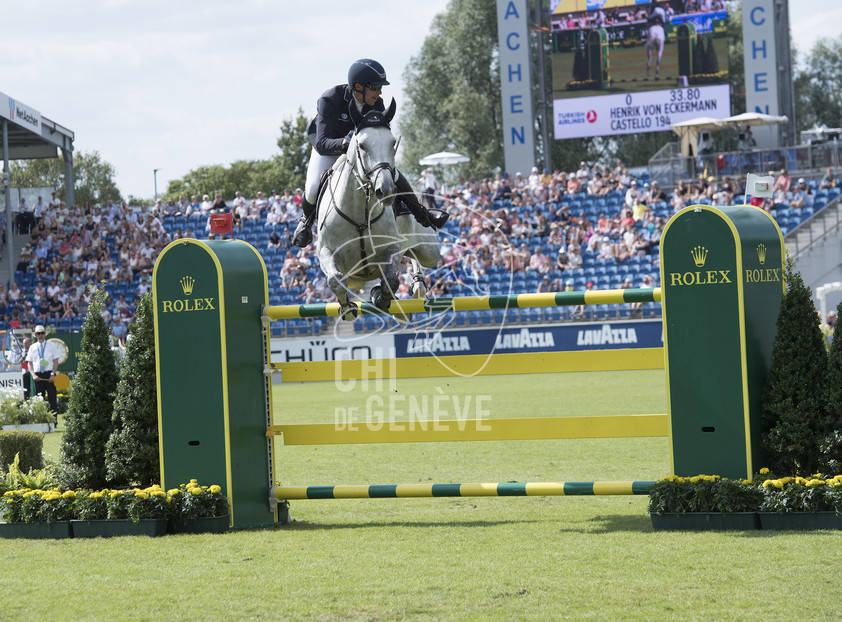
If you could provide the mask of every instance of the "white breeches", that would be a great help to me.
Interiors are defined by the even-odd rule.
[[[304,197],[310,204],[315,205],[317,198],[318,186],[322,173],[331,167],[335,163],[339,156],[337,155],[321,155],[313,148],[309,159],[304,192]]]

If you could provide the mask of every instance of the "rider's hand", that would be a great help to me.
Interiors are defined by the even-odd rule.
[[[343,139],[342,143],[342,147],[343,151],[347,150],[347,149],[354,134],[354,130],[350,130]]]

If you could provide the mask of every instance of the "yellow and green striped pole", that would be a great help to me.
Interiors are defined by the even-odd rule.
[[[273,497],[277,500],[337,499],[461,497],[526,496],[560,496],[647,495],[655,481],[628,481],[606,482],[584,481],[580,482],[521,482],[475,483],[363,485],[274,486],[272,490]]]
[[[433,311],[461,311],[518,308],[611,304],[630,303],[661,302],[661,288],[595,290],[572,292],[523,293],[518,294],[417,299],[393,300],[387,313],[392,315]],[[265,307],[265,317],[271,320],[335,316],[339,316],[339,303],[310,303],[312,304],[269,306]],[[384,312],[368,302],[355,302],[361,314],[382,315]]]

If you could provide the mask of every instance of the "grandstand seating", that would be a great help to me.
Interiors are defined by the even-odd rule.
[[[583,268],[565,271],[553,270],[547,275],[539,275],[532,270],[510,275],[503,269],[491,266],[482,281],[472,286],[463,285],[450,288],[449,296],[536,291],[544,276],[564,282],[572,280],[573,290],[584,290],[590,281],[595,289],[616,288],[628,277],[634,287],[638,287],[644,275],[652,275],[656,286],[659,282],[657,251],[649,255],[632,257],[618,264],[615,260],[605,260],[583,249]],[[262,221],[246,220],[234,235],[254,245],[264,258],[269,276],[270,304],[296,304],[302,302],[301,287],[282,288],[280,272],[296,223],[289,222],[267,227]],[[611,217],[620,212],[623,202],[623,192],[616,191],[601,197],[592,197],[583,192],[566,198],[562,203],[570,206],[570,214],[577,217],[581,212],[594,223],[602,212]],[[797,210],[785,204],[776,204],[771,212],[785,235],[841,194],[839,189],[816,190],[816,182],[810,182],[814,195],[814,207]],[[506,312],[506,321],[512,323],[560,321],[573,319],[573,309],[514,309]],[[273,324],[273,334],[279,336],[303,336],[319,334],[329,326],[329,322],[318,320],[289,320]],[[477,327],[498,322],[503,318],[502,311],[471,311],[464,314],[445,314],[439,320],[453,325]],[[204,234],[205,220],[199,216],[170,215],[163,217],[163,225],[170,236],[191,228],[196,235]],[[122,293],[132,309],[135,303],[140,279],[137,275],[132,283],[109,283],[105,286],[112,302]],[[628,304],[588,308],[586,318],[607,319],[632,317]],[[35,318],[38,323],[51,323],[61,330],[79,330],[83,320],[81,316],[52,322],[43,317]],[[15,278],[23,292],[32,292],[38,282],[33,271],[15,272]],[[559,246],[547,243],[545,238],[534,237],[529,242],[533,252],[540,247],[554,263]],[[369,331],[381,326],[383,319],[371,317],[360,317],[354,323],[355,331]],[[467,232],[452,218],[441,232],[443,239],[455,239]],[[493,208],[503,207],[518,215],[532,214],[536,207],[513,207],[510,201],[494,201]],[[672,214],[669,203],[661,202],[652,206],[654,216],[666,219]],[[654,317],[661,312],[657,303],[646,303],[637,317]],[[313,256],[313,265],[306,269],[307,278],[314,281],[321,276],[317,258]],[[280,249],[274,250],[269,247],[269,237],[274,230],[282,241]],[[562,206],[561,202],[536,206],[546,215]],[[106,241],[113,260],[118,260],[111,236]],[[743,200],[742,196],[734,198],[737,204]],[[395,321],[388,317],[386,321],[390,325]]]

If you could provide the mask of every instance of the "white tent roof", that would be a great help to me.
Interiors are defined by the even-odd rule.
[[[785,123],[789,120],[786,116],[777,116],[754,112],[748,112],[723,119],[722,123],[726,125],[740,125],[744,126],[780,124]]]
[[[470,158],[461,154],[450,152],[439,152],[427,156],[423,158],[418,163],[423,166],[446,165],[470,162]]]

